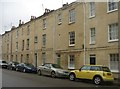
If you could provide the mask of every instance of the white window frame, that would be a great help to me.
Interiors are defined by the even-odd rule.
[[[59,26],[62,22],[62,14],[60,12],[58,15],[58,24]]]
[[[47,25],[47,22],[45,17],[43,20],[43,29],[46,29]]]
[[[73,32],[69,32],[69,46],[75,46],[75,31],[71,31]],[[74,33],[74,38],[71,38],[71,33]],[[71,44],[71,40],[74,40],[74,44]]]
[[[43,34],[42,37],[42,46],[46,46],[46,34]]]
[[[112,73],[113,72],[119,72],[119,68],[118,65],[119,67],[119,53],[111,53],[113,54],[109,54],[109,67]],[[116,67],[114,66],[118,67],[118,68],[118,69],[111,68],[111,60],[110,55],[118,55],[118,59],[116,60],[117,59],[113,59],[115,60],[113,64],[115,65],[112,66]],[[117,64],[114,63],[116,62]]]
[[[18,42],[16,42],[16,51],[18,51]]]
[[[43,65],[46,61],[46,53],[44,51],[42,54],[42,63]]]
[[[30,25],[28,25],[27,28],[27,35],[30,35]]]
[[[118,34],[118,23],[111,23],[113,24],[109,24],[108,27],[108,42],[114,42],[120,40],[117,38],[118,39],[110,39],[110,25],[114,25],[117,24],[117,26],[116,31],[117,29],[116,36],[118,37],[117,32]]]
[[[75,21],[75,9],[71,9],[70,11],[69,9],[69,24],[76,22]]]
[[[75,69],[75,55],[68,55],[68,69]],[[71,62],[71,57],[73,57],[73,62]],[[69,63],[74,63],[72,64]],[[72,65],[72,66],[71,67],[71,65]]]
[[[88,44],[95,44],[96,40],[96,31],[95,26],[94,28],[90,28],[90,43]],[[94,30],[94,36],[92,35],[92,30]],[[92,37],[94,37],[94,40],[95,41],[92,41]]]
[[[89,18],[95,17],[95,2],[89,2]],[[91,5],[93,5],[91,6]],[[91,3],[92,3],[92,4]],[[94,3],[94,4],[93,4]]]
[[[29,62],[30,55],[28,54],[26,54],[26,63],[30,63]]]
[[[118,5],[117,3],[117,8],[112,10],[109,10],[109,3],[110,1],[118,3],[118,2],[115,1],[117,0],[108,0],[107,3],[107,13],[108,13],[118,10]]]
[[[38,36],[35,36],[34,39],[34,43],[38,43]]]
[[[30,39],[27,39],[27,45],[26,49],[29,50],[30,44]]]

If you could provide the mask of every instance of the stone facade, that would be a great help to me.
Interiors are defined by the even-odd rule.
[[[110,32],[112,28],[118,29],[118,8],[117,8],[113,10],[109,11],[108,3],[104,2],[86,3],[82,3],[74,2],[70,4],[65,4],[60,8],[56,10],[52,10],[46,9],[44,14],[37,18],[33,16],[32,16],[30,21],[26,23],[21,23],[21,20],[18,27],[14,27],[8,32],[2,35],[2,55],[4,60],[12,61],[12,60],[20,62],[28,62],[33,64],[36,66],[38,66],[46,62],[49,63],[56,63],[60,65],[65,69],[76,69],[80,68],[83,64],[92,64],[105,65],[109,67],[112,71],[113,73],[118,74],[119,70],[113,68],[117,68],[112,65],[118,62],[118,60],[112,61],[112,57],[120,57],[116,54],[119,54],[118,49],[118,38],[113,39]],[[113,33],[116,35],[116,32]]]

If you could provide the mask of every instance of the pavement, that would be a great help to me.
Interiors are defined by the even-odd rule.
[[[120,86],[120,79],[115,79],[113,83],[114,83],[114,85]]]

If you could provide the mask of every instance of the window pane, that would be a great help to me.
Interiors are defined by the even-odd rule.
[[[94,16],[95,14],[95,2],[90,2],[89,5],[89,16]]]
[[[109,40],[118,40],[118,24],[116,23],[114,24],[110,24],[109,27]]]

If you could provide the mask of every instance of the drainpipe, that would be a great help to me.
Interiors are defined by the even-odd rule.
[[[84,17],[84,66],[86,63],[86,2],[83,2],[83,9],[84,15],[83,13]]]
[[[54,15],[53,19],[54,17],[53,26],[53,56],[54,64],[56,62],[55,57],[55,36],[56,24],[56,11],[54,11]]]

